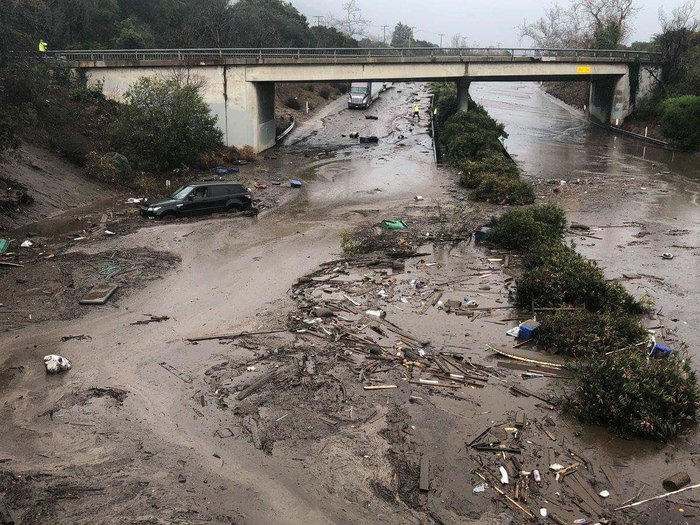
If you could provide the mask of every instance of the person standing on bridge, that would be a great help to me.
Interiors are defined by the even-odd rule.
[[[48,44],[42,39],[40,39],[40,41],[38,45],[38,49],[39,51],[42,55],[46,53],[48,46]]]
[[[415,103],[413,107],[413,120],[415,121],[417,117],[418,121],[420,121],[420,108],[418,103]]]

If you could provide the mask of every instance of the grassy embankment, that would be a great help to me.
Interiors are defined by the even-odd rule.
[[[540,347],[572,358],[572,366],[576,371],[572,388],[567,389],[565,407],[583,421],[606,426],[619,435],[634,435],[660,440],[667,440],[697,421],[700,396],[695,374],[683,348],[676,349],[667,359],[649,356],[650,335],[642,323],[642,317],[652,306],[648,298],[636,299],[619,283],[607,281],[597,265],[578,254],[573,246],[568,246],[562,242],[566,225],[565,212],[555,205],[543,205],[509,211],[496,220],[488,236],[488,241],[498,247],[524,252],[523,270],[516,280],[515,305],[524,309],[539,307],[572,308],[542,314],[537,343]]]

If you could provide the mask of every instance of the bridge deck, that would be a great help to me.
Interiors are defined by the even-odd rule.
[[[415,64],[438,63],[446,64],[463,63],[513,62],[623,63],[640,62],[651,63],[659,61],[656,53],[623,50],[504,48],[300,48],[246,48],[242,49],[155,49],[133,50],[61,50],[48,52],[46,57],[65,61],[76,67],[117,67],[207,65],[263,65],[318,64]]]

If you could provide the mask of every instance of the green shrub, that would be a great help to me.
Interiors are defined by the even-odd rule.
[[[181,85],[176,81],[141,78],[127,91],[124,97],[127,104],[121,111],[115,126],[115,141],[119,148],[139,169],[148,170],[171,169],[198,162],[201,155],[218,149],[222,144],[222,132],[216,127],[217,120],[194,86],[188,85]]]
[[[700,149],[700,96],[690,95],[686,95],[678,97],[666,99],[661,105],[661,124],[663,133],[677,143],[683,150],[696,150]]]
[[[103,82],[99,81],[94,84],[89,86],[86,82],[84,82],[70,89],[68,95],[71,100],[78,102],[85,102],[93,99],[105,101],[105,96],[103,92]]]
[[[518,178],[501,175],[487,174],[482,177],[480,182],[476,188],[472,191],[471,195],[474,200],[503,205],[521,205],[534,203],[535,198],[534,191],[531,184]]]
[[[552,204],[539,205],[524,209],[510,210],[498,218],[488,234],[487,240],[502,248],[509,249],[529,249],[539,243],[545,242],[560,241],[563,237],[567,224],[565,212],[562,208]]]
[[[494,153],[502,152],[501,138],[507,137],[503,124],[498,123],[488,115],[482,107],[469,111],[460,111],[448,118],[440,135],[440,141],[446,151],[446,157],[449,162],[457,166],[467,160],[481,160]]]
[[[583,310],[574,311],[560,311],[547,314],[540,318],[541,325],[539,329],[537,343],[541,348],[561,354],[579,357],[626,348],[647,340],[648,333],[641,323],[637,315],[616,311],[591,312]]]
[[[688,426],[697,422],[698,408],[700,396],[695,374],[687,359],[683,360],[673,353],[668,359],[647,358],[645,350],[636,349],[613,353],[608,356],[601,356],[577,367],[575,378],[575,388],[569,395],[565,406],[584,422],[605,425],[621,436],[635,435],[660,440],[669,439]]]
[[[127,158],[120,154],[115,152],[108,153],[103,155],[93,151],[87,154],[84,166],[85,173],[91,178],[113,185],[122,185],[128,183],[131,178],[131,167]]]
[[[517,165],[501,151],[497,151],[489,150],[481,160],[467,160],[461,166],[463,173],[460,178],[460,184],[469,189],[475,189],[483,182],[484,175],[489,174],[504,176],[517,179],[519,175]]]
[[[530,251],[524,261],[525,269],[516,280],[515,302],[519,307],[530,308],[533,304],[538,307],[581,306],[593,311],[606,310],[618,310],[634,313],[640,313],[645,309],[619,283],[606,281],[604,275],[594,262],[590,262],[576,252],[573,248],[560,243],[540,243]]]

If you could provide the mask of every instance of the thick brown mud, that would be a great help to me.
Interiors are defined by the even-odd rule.
[[[640,493],[643,498],[662,492],[661,479],[681,469],[700,480],[698,435],[694,430],[668,445],[622,440],[569,418],[544,401],[561,388],[551,379],[504,367],[486,345],[513,346],[505,332],[525,314],[507,309],[511,272],[502,256],[465,243],[434,245],[426,234],[425,256],[409,259],[404,271],[351,270],[337,284],[319,282],[307,290],[324,299],[343,301],[343,293],[366,308],[386,309],[387,319],[427,344],[427,354],[447,353],[491,374],[482,388],[445,389],[410,383],[402,363],[371,369],[376,384],[397,384],[393,390],[364,390],[353,368],[367,358],[324,334],[284,333],[188,343],[186,338],[226,332],[286,330],[292,318],[307,316],[296,281],[340,255],[340,234],[364,223],[399,217],[420,228],[422,218],[486,217],[499,209],[465,204],[452,172],[434,166],[427,122],[411,123],[410,110],[416,98],[427,109],[427,96],[420,85],[397,85],[369,109],[375,121],[334,101],[252,169],[260,181],[297,177],[305,181],[301,190],[277,189],[279,206],[254,217],[229,217],[149,225],[59,252],[76,266],[112,254],[169,252],[177,263],[154,268],[162,279],[134,283],[128,293],[70,320],[57,317],[2,333],[0,390],[2,433],[0,456],[5,503],[20,523],[90,523],[99,522],[278,523],[519,523],[525,519],[492,489],[504,464],[513,477],[516,468],[494,452],[478,452],[465,446],[490,427],[481,439],[522,447],[522,470],[540,469],[544,481],[531,485],[528,508],[539,516],[540,505],[569,522],[582,517],[607,517],[621,523],[691,523],[697,506],[692,492],[626,513],[612,512],[613,506]],[[698,267],[697,162],[639,146],[592,128],[530,84],[474,84],[472,94],[510,131],[507,147],[536,184],[541,198],[564,204],[571,219],[601,228],[575,242],[586,255],[600,260],[610,278],[639,274],[625,283],[636,293],[648,291],[657,301],[665,338],[688,341],[692,354],[698,318]],[[428,294],[439,287],[444,301],[470,299],[492,310],[468,317],[427,306]],[[46,376],[41,358],[51,352],[71,358],[73,370],[59,376]],[[549,470],[550,459],[565,465],[580,462],[579,480],[560,484]],[[274,369],[281,370],[272,382],[241,401],[238,391]],[[22,283],[7,281],[3,302],[20,310]],[[428,491],[417,488],[424,456],[430,464]],[[367,330],[362,334],[391,349],[397,339]],[[379,136],[377,145],[360,145],[349,133]],[[600,467],[613,467],[620,483],[615,489]],[[168,316],[163,322],[133,325],[147,315]],[[513,433],[517,413],[527,413],[528,425]],[[476,469],[488,478],[486,493],[472,492],[481,482]],[[364,323],[347,311],[343,314],[357,331]],[[603,488],[611,491],[610,501],[594,499]],[[515,396],[512,384],[538,396]],[[663,251],[675,252],[671,262],[659,258]],[[28,308],[41,313],[37,301]]]

